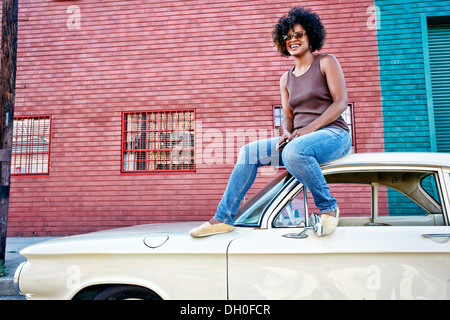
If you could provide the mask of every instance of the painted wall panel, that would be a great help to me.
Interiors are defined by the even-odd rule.
[[[385,146],[386,151],[432,151],[432,146],[427,99],[426,66],[428,62],[425,58],[424,47],[422,41],[422,34],[423,30],[420,17],[428,15],[450,15],[450,1],[438,1],[434,0],[418,1],[376,0],[375,5],[380,9],[380,23],[377,32],[380,72],[380,77],[383,111]]]

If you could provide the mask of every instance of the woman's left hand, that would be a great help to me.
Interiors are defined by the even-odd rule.
[[[288,142],[296,138],[307,134],[310,133],[314,132],[315,131],[307,127],[303,127],[303,128],[298,129],[294,131],[289,139],[286,139],[287,143]]]

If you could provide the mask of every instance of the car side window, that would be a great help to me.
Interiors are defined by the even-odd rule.
[[[333,196],[337,199],[340,210],[340,217],[357,217],[361,218],[365,217],[368,222],[371,216],[371,185],[353,184],[329,184],[330,190]],[[284,209],[277,217],[274,221],[274,227],[288,227],[297,226],[301,223],[306,224],[305,215],[304,194],[302,190]],[[315,205],[311,193],[307,190],[307,207],[309,215],[316,213],[320,214],[320,210]]]
[[[391,225],[399,226],[424,225],[445,225],[440,199],[439,186],[436,173],[423,171],[406,172],[402,171],[388,171],[384,172],[345,172],[326,175],[331,194],[336,198],[340,209],[340,225],[356,226]],[[281,227],[298,226],[301,222],[305,222],[305,213],[304,196],[302,191],[282,211],[274,220],[274,227]],[[321,213],[313,202],[312,195],[308,192],[307,203],[308,214]]]
[[[305,207],[306,209],[304,198],[303,188],[298,195],[280,212],[274,221],[274,227],[293,227],[298,226],[305,222]]]
[[[439,194],[437,188],[435,176],[433,174],[429,174],[423,178],[421,182],[421,186],[433,199],[436,203],[440,204]]]
[[[402,217],[411,216],[424,216],[428,215],[428,212],[418,204],[408,197],[396,190],[385,186],[378,186],[378,217],[389,216],[404,216]]]

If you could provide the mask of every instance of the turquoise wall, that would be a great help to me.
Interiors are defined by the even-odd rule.
[[[428,62],[426,37],[422,33],[427,31],[426,26],[426,16],[450,16],[450,1],[424,0],[420,1],[392,0],[375,0],[375,4],[379,10],[379,17],[377,35],[379,54],[380,78],[383,112],[385,151],[433,151],[433,121],[429,122],[429,106],[426,99],[430,97],[430,88],[427,92],[427,76],[427,66]]]

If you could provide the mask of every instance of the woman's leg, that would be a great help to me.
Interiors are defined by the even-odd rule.
[[[279,136],[278,138],[257,141],[246,145],[241,148],[238,159],[229,179],[227,187],[219,204],[214,218],[221,222],[234,226],[234,218],[245,195],[252,185],[256,177],[258,168],[262,166],[268,166],[270,165],[277,166],[281,165],[280,151],[276,151],[276,145],[279,140]]]
[[[321,170],[320,165],[337,159],[345,155],[349,150],[351,146],[351,139],[349,133],[342,129],[334,127],[325,127],[313,133],[302,136],[291,141],[284,149],[282,153],[282,160],[285,167],[292,175],[309,189],[316,205],[323,214],[334,215],[338,208],[336,200],[330,193],[329,188]]]
[[[256,177],[258,168],[262,166],[281,166],[281,152],[275,149],[280,137],[269,139],[256,141],[242,147],[239,154],[237,162],[231,174],[226,188],[213,219],[198,228],[191,230],[191,236],[205,236],[200,229],[204,230],[205,228],[214,229],[214,225],[217,222],[228,225],[223,227],[224,232],[231,231],[234,224],[234,218],[245,195],[252,185]],[[206,235],[220,233],[222,232],[215,232],[209,233],[207,229]],[[220,229],[216,228],[216,231]]]
[[[191,230],[191,235],[195,237],[227,232],[231,231],[234,224],[234,217],[243,198],[255,180],[258,168],[262,166],[277,166],[284,165],[289,172],[309,189],[313,195],[316,204],[322,213],[331,213],[337,210],[336,199],[331,196],[328,186],[320,168],[321,164],[340,158],[349,151],[351,144],[351,139],[347,131],[338,128],[328,127],[307,135],[294,139],[281,152],[275,149],[280,138],[275,138],[253,142],[241,148],[237,162],[232,172],[226,189],[213,219],[199,227]],[[213,220],[220,223],[215,227]]]

